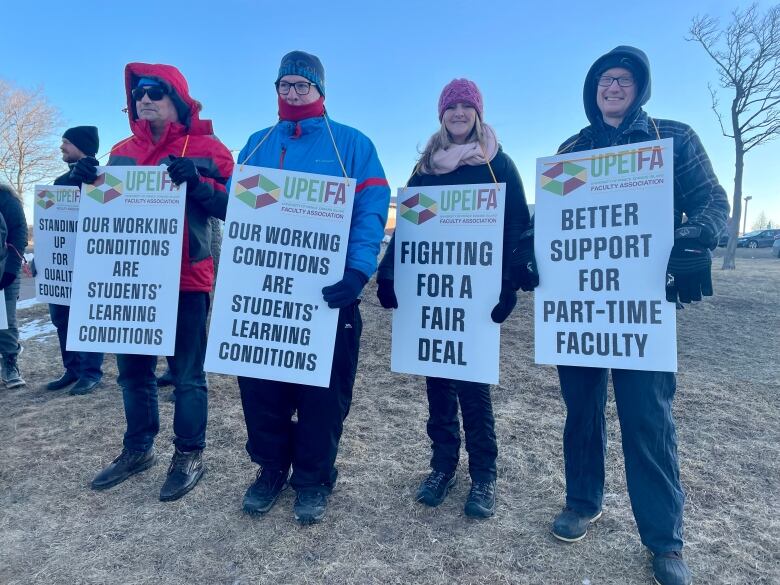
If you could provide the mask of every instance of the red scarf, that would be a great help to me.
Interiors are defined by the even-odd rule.
[[[324,96],[320,96],[318,100],[312,103],[306,105],[296,106],[291,105],[279,95],[278,97],[279,119],[289,121],[298,121],[309,118],[318,117],[324,115]]]

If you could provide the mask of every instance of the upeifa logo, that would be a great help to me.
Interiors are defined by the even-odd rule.
[[[41,190],[36,195],[36,199],[35,204],[44,209],[47,209],[55,205],[56,198],[54,193],[50,191],[46,190]]]
[[[237,182],[234,191],[235,196],[250,207],[256,209],[273,204],[278,202],[281,191],[280,187],[262,175],[258,174],[253,176],[248,177]]]
[[[541,187],[550,192],[558,195],[565,196],[585,184],[587,180],[587,168],[566,161],[555,164],[541,175]]]
[[[107,203],[121,196],[123,192],[123,186],[122,181],[106,172],[105,172],[100,174],[92,185],[88,185],[87,196],[103,204]]]
[[[422,193],[417,193],[399,204],[399,213],[401,217],[414,224],[419,225],[436,216],[438,202]]]

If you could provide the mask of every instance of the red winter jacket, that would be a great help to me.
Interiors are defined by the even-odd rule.
[[[194,161],[201,176],[201,183],[187,194],[185,214],[180,284],[180,291],[211,292],[214,279],[214,266],[210,251],[211,233],[208,221],[210,215],[224,220],[227,206],[226,182],[232,174],[233,158],[227,148],[214,136],[211,121],[198,118],[201,104],[190,96],[187,81],[174,66],[158,64],[130,63],[125,67],[125,80],[129,118],[132,136],[118,143],[112,148],[108,165],[158,165],[170,162],[170,157],[186,157]],[[172,98],[178,109],[181,123],[169,123],[158,142],[154,143],[148,121],[138,119],[131,93],[141,77],[157,78],[172,90]]]

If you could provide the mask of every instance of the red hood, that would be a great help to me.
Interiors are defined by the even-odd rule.
[[[125,68],[125,81],[127,101],[127,109],[130,125],[135,134],[135,127],[139,122],[135,117],[135,104],[130,92],[136,87],[138,80],[142,77],[151,77],[160,79],[170,86],[189,109],[190,117],[188,126],[190,134],[213,135],[212,121],[208,120],[200,120],[199,115],[201,104],[190,96],[187,81],[176,67],[170,65],[139,63],[128,63]]]

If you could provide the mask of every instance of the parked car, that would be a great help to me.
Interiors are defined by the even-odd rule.
[[[769,247],[773,246],[776,236],[780,235],[780,229],[764,229],[750,232],[744,234],[738,238],[737,246],[740,247],[754,248]]]
[[[778,258],[780,258],[780,235],[776,236],[772,247],[772,254]]]

